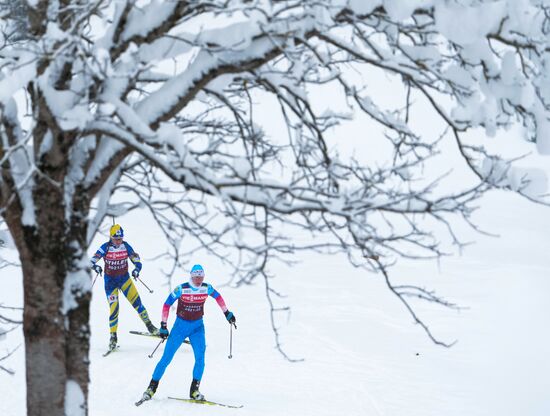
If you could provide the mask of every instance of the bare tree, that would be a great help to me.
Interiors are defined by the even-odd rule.
[[[20,314],[23,308],[17,307],[12,307],[0,304],[0,325],[7,325],[6,327],[0,326],[0,342],[4,341],[7,334],[13,331],[21,325],[22,321],[19,319],[15,319],[6,315],[8,315],[15,312],[14,311]],[[0,357],[0,363],[7,360],[20,346],[16,346]],[[9,374],[13,375],[14,371],[4,365],[0,364],[0,370],[7,372]]]
[[[27,407],[29,415],[63,415],[66,384],[76,382],[86,398],[89,378],[88,371],[90,282],[86,249],[107,215],[120,216],[133,209],[148,208],[172,246],[168,253],[180,262],[204,248],[235,270],[237,286],[263,276],[269,300],[273,294],[267,263],[306,250],[346,254],[353,265],[381,273],[388,285],[434,341],[440,343],[411,307],[410,296],[451,306],[433,293],[413,284],[393,285],[387,270],[398,258],[437,258],[445,253],[435,232],[442,226],[454,244],[462,244],[451,226],[455,216],[469,223],[476,200],[491,188],[510,189],[537,201],[530,175],[487,151],[482,142],[467,141],[467,131],[480,127],[490,134],[519,121],[541,151],[547,152],[548,96],[547,80],[549,9],[541,1],[523,2],[513,10],[491,1],[439,2],[410,1],[407,5],[384,7],[381,1],[289,1],[243,0],[182,1],[37,0],[18,3],[17,13],[1,8],[0,69],[0,212],[8,226],[20,256],[25,288],[24,320],[27,372]],[[361,154],[347,155],[333,134],[352,117],[365,120],[365,131],[344,141],[364,141],[366,147],[383,153],[378,163],[368,163]],[[455,153],[472,174],[457,187],[444,186],[446,173],[428,175],[430,163],[443,153]],[[376,73],[388,76],[399,91],[386,109],[367,81]],[[434,135],[420,134],[414,117],[417,106],[430,111]],[[287,131],[266,134],[264,110]],[[457,27],[456,21],[468,22],[469,28]],[[82,415],[88,411],[84,398]]]
[[[7,335],[8,334],[18,328],[22,323],[20,314],[22,314],[23,308],[19,307],[7,306],[1,303],[0,304],[0,343],[6,341]],[[2,230],[4,223],[1,219],[0,222],[0,270],[7,268],[8,266],[19,267],[19,265],[7,259],[3,258],[3,251],[7,248],[9,237],[6,232]],[[11,348],[9,346],[7,352],[0,356],[0,370],[12,375],[14,374],[14,371],[3,365],[8,359],[20,347],[18,346]],[[14,318],[13,314],[19,315]]]

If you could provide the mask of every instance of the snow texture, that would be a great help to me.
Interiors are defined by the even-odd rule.
[[[50,130],[36,147],[31,137],[37,122],[26,104],[31,90],[45,101],[46,120],[62,133],[74,132],[69,166],[62,186],[67,220],[73,215],[71,202],[78,185],[91,190],[108,168],[112,170],[94,199],[87,237],[90,244],[106,216],[127,211],[111,199],[126,163],[146,159],[150,169],[229,206],[235,200],[268,207],[280,216],[306,209],[339,216],[358,237],[390,252],[395,248],[370,233],[370,213],[379,208],[390,216],[419,211],[456,210],[461,198],[429,199],[437,192],[414,193],[418,174],[430,169],[421,159],[438,122],[456,134],[483,131],[475,146],[460,148],[460,162],[443,158],[438,175],[463,165],[474,149],[483,149],[468,161],[478,172],[458,170],[456,194],[460,194],[466,174],[537,200],[548,192],[548,171],[545,167],[510,164],[497,155],[514,149],[504,145],[492,155],[486,154],[484,146],[498,145],[503,130],[520,124],[531,150],[550,156],[550,52],[544,0],[348,0],[293,2],[255,1],[207,2],[216,12],[183,20],[159,39],[154,36],[183,2],[153,0],[136,2],[126,15],[128,1],[115,1],[85,17],[68,32],[57,23],[57,1],[48,8],[45,35],[38,42],[2,44],[0,62],[1,162],[8,164],[21,207],[21,225],[36,226],[35,205],[32,193],[44,159],[55,160],[58,143]],[[396,267],[397,276],[415,276],[455,296],[474,311],[444,319],[429,307],[419,310],[445,337],[463,336],[464,342],[447,351],[431,345],[385,294],[384,279],[359,271],[337,256],[303,257],[310,267],[277,268],[278,282],[287,289],[297,310],[282,345],[307,360],[299,364],[287,363],[274,351],[262,287],[252,286],[223,292],[242,325],[234,335],[235,361],[226,361],[227,322],[208,317],[208,366],[203,388],[209,399],[246,404],[238,415],[346,415],[547,416],[550,412],[547,381],[550,365],[546,351],[548,303],[541,294],[548,293],[546,238],[549,215],[500,193],[496,200],[483,200],[497,215],[481,217],[508,240],[484,240],[479,248],[444,264],[443,271],[406,262]],[[146,386],[156,360],[145,359],[152,343],[121,333],[122,351],[104,359],[101,355],[107,343],[107,307],[101,285],[93,287],[90,415],[111,415],[117,402],[116,415],[212,411],[168,401],[168,395],[186,395],[192,355],[184,345],[153,400],[137,410],[133,405]],[[168,289],[157,277],[168,268],[144,216],[135,218],[132,226],[143,231],[135,248],[157,259],[144,277],[158,290],[144,301],[156,317]],[[11,362],[17,367],[16,383],[0,370],[0,415],[24,415],[24,351],[18,351]],[[65,313],[76,306],[76,296],[91,289],[86,253],[80,252],[81,261],[65,279],[62,308]],[[0,303],[24,299],[19,270],[3,267]],[[382,180],[389,159],[379,158],[378,142],[361,143],[362,137],[399,141],[400,164]],[[333,149],[350,150],[342,144],[347,137],[357,138],[357,156],[375,160],[361,169],[344,171],[356,158],[339,158]],[[68,416],[82,415],[83,393],[76,382],[69,380],[65,402]],[[241,106],[244,102],[264,121],[274,148],[265,149],[247,136],[263,131]],[[281,110],[262,100],[266,91],[285,105],[290,126],[267,126]],[[383,6],[386,18],[372,17],[352,29],[367,30],[363,39],[341,22],[373,13]],[[263,152],[260,169],[248,158],[249,148],[234,151],[234,142],[253,142],[253,152]],[[404,117],[402,93],[415,88],[412,99],[421,105]],[[129,307],[121,312],[121,328],[141,325]],[[220,94],[236,107],[218,111],[210,93]],[[242,110],[231,129],[217,128],[234,109]],[[326,137],[307,136],[312,119],[325,128]],[[396,79],[402,90],[384,89],[381,78]],[[340,122],[354,119],[350,135],[336,131]],[[76,61],[67,84],[61,75],[66,63]],[[22,342],[21,331],[8,334],[3,343]],[[221,265],[213,275],[215,284],[226,282]],[[274,161],[269,159],[281,146],[287,153]],[[357,185],[362,174],[370,177],[369,186]],[[283,169],[298,161],[309,169]],[[289,239],[313,239],[297,233]],[[384,219],[381,229],[395,227]],[[311,176],[327,166],[321,178]],[[124,21],[123,30],[116,32],[115,25]],[[425,106],[434,111],[425,117]]]
[[[89,400],[89,416],[172,414],[210,415],[216,412],[234,416],[281,415],[331,416],[342,413],[351,416],[377,415],[396,416],[495,416],[547,416],[550,412],[546,378],[550,368],[546,346],[550,341],[544,328],[550,308],[545,295],[549,288],[546,243],[550,223],[546,208],[497,192],[483,202],[477,220],[483,222],[485,230],[500,233],[500,238],[484,237],[465,249],[461,257],[444,259],[438,264],[404,262],[396,271],[401,275],[414,275],[426,284],[467,308],[458,313],[427,307],[422,312],[439,335],[460,341],[450,349],[434,346],[419,332],[377,276],[355,269],[341,256],[307,255],[292,267],[278,266],[272,270],[277,276],[277,289],[285,294],[293,312],[278,321],[287,354],[306,361],[292,364],[285,361],[274,349],[262,284],[234,289],[222,285],[228,279],[223,266],[208,256],[196,259],[207,267],[207,280],[218,289],[237,318],[238,329],[233,332],[233,358],[228,361],[229,333],[227,323],[213,300],[207,300],[205,320],[207,338],[206,369],[200,389],[210,400],[245,405],[242,409],[214,409],[171,401],[168,396],[186,397],[191,380],[193,352],[183,344],[168,368],[153,400],[136,409],[135,404],[147,386],[163,348],[147,359],[157,343],[153,340],[129,334],[127,330],[144,330],[143,324],[131,306],[121,298],[119,341],[121,348],[113,356],[102,358],[108,343],[108,307],[101,281],[94,286],[91,310],[91,380]],[[0,413],[5,416],[25,416],[25,390],[24,351],[22,347],[4,364],[17,372],[12,376],[0,371],[1,402]],[[161,258],[145,261],[143,278],[154,291],[151,295],[137,286],[153,320],[158,323],[166,296],[176,284],[187,281],[187,272],[179,269],[168,288],[159,273],[169,265]],[[150,227],[142,213],[124,219],[125,228],[133,233],[132,245],[146,257],[152,258],[162,251],[154,234],[139,232]],[[12,304],[24,299],[19,270],[0,270],[3,281],[0,303]],[[78,413],[82,393],[74,381],[67,382],[67,409]],[[23,342],[21,329],[8,334],[0,349]],[[98,237],[91,246],[103,242]],[[172,310],[169,328],[175,318]]]
[[[78,306],[77,300],[74,298],[82,295],[90,290],[92,286],[89,271],[89,260],[85,253],[84,256],[80,261],[80,270],[68,273],[64,283],[62,311],[64,315],[70,310]],[[71,243],[76,251],[78,250],[78,246],[76,242]]]
[[[86,415],[85,406],[84,395],[80,387],[76,381],[72,380],[68,380],[66,384],[65,403],[65,416],[82,416]]]

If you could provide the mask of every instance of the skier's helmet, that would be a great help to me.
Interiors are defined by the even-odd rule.
[[[110,237],[114,239],[124,238],[124,233],[122,227],[118,224],[114,224],[110,229]]]
[[[202,283],[204,279],[205,274],[204,270],[202,266],[198,264],[197,264],[192,267],[190,274],[191,280],[195,287],[196,286],[200,286]]]

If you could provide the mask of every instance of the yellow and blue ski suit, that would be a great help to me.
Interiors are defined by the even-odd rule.
[[[128,272],[128,259],[130,259],[138,271],[143,267],[139,256],[134,250],[131,245],[124,241],[120,245],[116,245],[110,241],[101,245],[94,255],[91,259],[92,267],[103,257],[105,265],[104,275],[105,291],[110,308],[109,326],[111,333],[116,333],[118,325],[119,306],[118,297],[119,289],[123,293],[130,303],[138,313],[143,322],[147,324],[150,320],[146,309],[142,303],[137,290]]]

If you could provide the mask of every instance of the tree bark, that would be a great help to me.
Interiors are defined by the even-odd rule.
[[[91,290],[83,290],[72,294],[78,306],[67,311],[68,327],[66,334],[66,358],[67,378],[76,382],[81,389],[84,401],[82,415],[87,414],[87,404],[89,377],[89,363],[90,329],[89,325],[90,315]],[[75,190],[73,200],[70,221],[69,234],[67,251],[69,256],[68,263],[70,273],[83,273],[90,274],[89,261],[87,253],[87,232],[89,205],[88,193],[79,186]]]
[[[57,281],[58,277],[54,258],[21,258],[23,269],[25,300],[23,329],[25,338],[26,355],[27,403],[27,412],[28,416],[41,415],[64,415],[65,382],[67,378],[65,348],[64,317],[61,312],[61,301],[62,290]]]
[[[66,220],[63,192],[52,184],[38,181],[35,185],[33,193],[35,204],[36,223],[31,226],[22,226],[21,207],[12,206],[5,218],[19,251],[24,283],[24,313],[23,328],[25,340],[27,399],[27,416],[58,416],[67,414],[66,403],[66,393],[67,381],[77,382],[84,400],[78,404],[78,414],[86,415],[89,377],[89,311],[91,292],[86,288],[70,293],[77,306],[64,312],[64,299],[68,294],[64,289],[68,276],[75,273],[88,273],[86,265],[86,234],[88,203],[86,197],[75,198],[75,205],[70,220]]]

